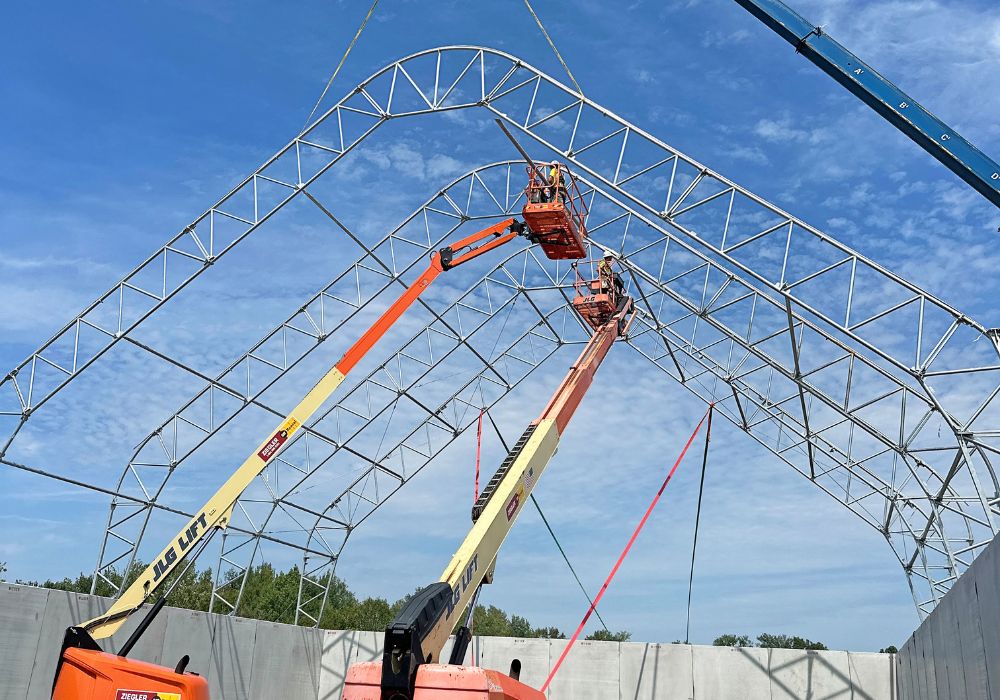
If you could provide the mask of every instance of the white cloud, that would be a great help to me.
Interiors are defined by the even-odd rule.
[[[903,89],[908,94],[975,142],[995,120],[991,117],[1000,111],[1000,18],[990,6],[932,0],[903,0],[891,2],[867,2],[863,0],[845,0],[838,2],[804,0],[799,12],[824,27],[833,37]]]
[[[658,82],[652,72],[647,69],[643,68],[641,69],[633,70],[631,76],[634,81],[642,85],[649,85]]]
[[[429,178],[442,181],[449,180],[459,175],[467,169],[462,161],[445,154],[440,153],[432,155],[427,162],[426,172]]]
[[[730,157],[760,165],[764,165],[769,163],[769,159],[760,148],[751,146],[734,145],[726,148],[725,153]]]
[[[759,120],[754,127],[754,133],[768,141],[784,143],[798,142],[813,145],[819,144],[830,139],[830,134],[826,129],[820,128],[808,129],[793,125],[793,120],[788,115],[778,119],[763,118]]]
[[[713,31],[708,31],[702,34],[701,45],[705,48],[719,48],[728,45],[741,43],[747,40],[751,35],[750,31],[741,28],[731,32]]]

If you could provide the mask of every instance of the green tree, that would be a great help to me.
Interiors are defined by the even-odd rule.
[[[243,584],[243,591],[237,614],[262,620],[286,623],[293,623],[295,618],[295,609],[300,579],[298,567],[294,566],[286,572],[276,571],[270,563],[263,563],[249,571]]]
[[[797,636],[792,636],[781,634],[773,634],[763,633],[757,636],[757,646],[764,648],[777,648],[792,649],[815,650],[827,650],[826,645],[820,642],[816,642]]]
[[[752,646],[751,638],[747,635],[723,634],[716,638],[712,643],[715,646],[748,647]]]
[[[600,629],[593,632],[585,637],[586,640],[624,642],[628,641],[631,637],[631,633],[626,630],[622,630],[617,632],[613,632],[604,629]]]
[[[234,598],[238,585],[243,588],[237,615],[275,622],[294,623],[300,582],[299,570],[294,566],[286,571],[279,571],[267,562],[251,568],[243,578],[233,569],[221,575],[222,594]],[[320,626],[329,629],[383,630],[398,614],[415,593],[408,594],[391,604],[383,598],[367,598],[360,600],[340,578],[327,574],[315,581],[314,594],[327,590]],[[171,590],[168,605],[206,612],[210,604],[215,581],[212,570],[179,567],[164,582],[161,591]],[[476,606],[474,628],[476,634],[491,636],[512,636],[546,638],[565,638],[564,634],[556,627],[533,627],[526,617],[510,614],[495,606]],[[104,571],[97,581],[96,594],[113,596],[122,585],[132,583],[147,566],[136,560],[125,573],[114,568]],[[42,583],[27,581],[19,583],[72,592],[90,593],[93,577],[82,573],[76,577]],[[6,563],[1,563],[0,574],[6,571]],[[319,605],[316,601],[314,610],[317,614]]]
[[[352,623],[347,628],[351,629],[381,631],[396,617],[392,606],[384,598],[366,598],[354,607]]]
[[[537,638],[556,639],[566,639],[566,635],[556,627],[543,627],[539,628],[536,628],[532,636]]]
[[[329,581],[326,604],[323,610],[320,626],[329,629],[350,629],[353,613],[358,604],[357,598],[350,590],[344,581],[335,576],[330,581],[330,575],[326,574],[318,583],[325,587]]]
[[[879,653],[885,653],[894,654],[898,653],[897,647],[893,645],[890,645],[886,647],[879,650]]]
[[[211,600],[213,584],[212,568],[209,568],[199,571],[192,567],[181,575],[176,576],[168,585],[176,583],[167,600],[169,605],[186,609],[207,611]]]
[[[535,631],[527,619],[521,616],[515,614],[510,616],[509,632],[509,636],[526,638],[535,636]]]
[[[474,620],[473,629],[475,634],[486,636],[511,636],[511,623],[505,612],[496,606],[490,605],[488,608],[477,604],[473,619]]]

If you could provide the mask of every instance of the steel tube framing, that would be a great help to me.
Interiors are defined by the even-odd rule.
[[[996,532],[998,427],[993,420],[1000,383],[996,346],[985,328],[959,311],[509,54],[479,47],[455,46],[423,51],[387,65],[327,111],[243,182],[69,323],[0,382],[0,459],[14,444],[21,428],[50,398],[295,197],[304,192],[343,234],[362,246],[363,255],[164,422],[137,449],[116,488],[97,571],[99,577],[135,557],[156,499],[181,464],[245,407],[263,405],[258,396],[403,276],[418,257],[395,260],[393,237],[425,251],[464,222],[517,211],[520,190],[511,191],[511,163],[484,165],[445,187],[385,238],[389,247],[366,246],[309,187],[380,126],[405,116],[481,108],[564,160],[582,179],[590,205],[589,227],[594,245],[618,252],[643,314],[629,341],[640,354],[704,400],[716,402],[720,413],[884,535],[906,571],[918,610],[925,615]],[[375,377],[394,363],[415,363],[432,373],[440,361],[401,348],[341,400],[301,438],[308,460],[280,459],[256,492],[241,498],[242,530],[223,537],[214,601],[238,610],[241,578],[259,555],[261,537],[278,515],[298,529],[288,542],[324,543],[303,561],[298,617],[318,624],[333,567],[351,531],[412,476],[413,470],[387,461],[372,433],[402,411],[410,422],[395,443],[399,460],[415,434],[442,431],[450,443],[467,426],[460,414],[476,403],[461,392],[490,385],[492,406],[552,353],[525,354],[519,343],[557,347],[584,337],[579,323],[567,310],[569,268],[547,262],[530,249],[517,253],[476,282],[452,306],[424,306],[429,319],[417,342],[429,348],[442,338],[466,354],[459,370],[467,380],[454,395],[425,398],[418,387]],[[361,477],[324,505],[300,498],[308,480],[342,455],[362,463]],[[227,398],[239,404],[201,424],[189,417],[201,402],[219,405]],[[450,218],[455,227],[409,235],[424,217]],[[171,442],[178,425],[195,425],[198,439],[184,444]],[[346,434],[329,419],[334,415],[368,425]],[[249,370],[267,364],[271,381],[254,384]],[[149,271],[183,270],[151,287]],[[382,397],[368,408],[348,408],[362,394]],[[488,183],[497,168],[505,169],[505,192]],[[351,303],[331,289],[349,284],[357,295]],[[473,190],[496,206],[473,210]],[[420,451],[420,468],[444,447]],[[991,341],[969,353],[969,341],[985,336]],[[304,340],[307,349],[288,352],[292,337]],[[268,361],[270,347],[282,348],[282,362]],[[493,348],[481,344],[499,326]],[[506,332],[515,343],[496,346]],[[80,343],[82,333],[101,341]]]

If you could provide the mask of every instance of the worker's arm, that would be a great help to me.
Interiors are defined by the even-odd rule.
[[[464,238],[432,254],[430,265],[354,344],[334,367],[330,369],[229,478],[110,608],[105,614],[81,625],[95,639],[102,639],[115,633],[129,616],[142,605],[205,536],[215,528],[225,528],[229,523],[234,505],[241,494],[290,439],[332,394],[348,374],[434,280],[444,271],[465,263],[510,241],[524,230],[523,225],[510,218]]]
[[[538,419],[530,424],[481,496],[474,509],[475,523],[443,573],[440,581],[419,591],[386,630],[382,668],[382,697],[411,698],[417,669],[423,663],[440,663],[441,651],[449,635],[456,627],[478,588],[491,568],[499,549],[545,468],[555,453],[562,433],[593,380],[594,375],[616,338],[625,332],[634,315],[634,305],[627,298],[613,317],[596,331]]]

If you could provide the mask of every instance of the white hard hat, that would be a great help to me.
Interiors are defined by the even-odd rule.
[[[603,256],[606,259],[612,259],[616,257],[614,253],[610,250],[605,252]]]

